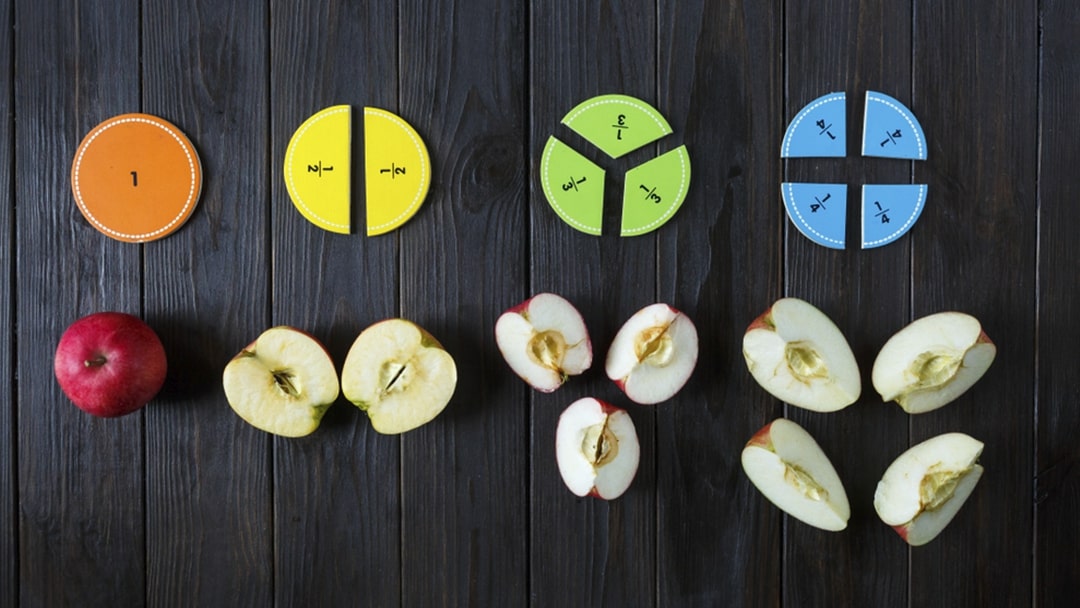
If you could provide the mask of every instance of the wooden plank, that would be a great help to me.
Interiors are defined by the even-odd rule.
[[[526,235],[525,4],[506,0],[452,4],[417,1],[401,3],[400,112],[426,139],[433,163],[433,186],[424,207],[401,231],[401,314],[427,328],[454,355],[459,377],[456,394],[444,413],[431,423],[402,437],[402,566],[404,606],[448,605],[521,606],[528,602],[528,470],[527,388],[507,369],[494,342],[494,324],[501,311],[523,299],[526,276],[524,250]]]
[[[295,210],[285,189],[281,166],[291,135],[307,117],[326,106],[352,104],[352,200],[363,201],[363,107],[367,105],[395,109],[397,97],[396,33],[396,11],[391,3],[281,2],[271,4],[271,81],[273,152],[270,160],[274,247],[273,323],[295,325],[322,340],[340,369],[353,341],[365,326],[397,314],[397,236],[366,237],[362,205],[353,206],[353,235],[330,234],[309,223]],[[315,606],[350,605],[390,606],[401,604],[400,543],[399,440],[377,434],[361,412],[342,397],[327,414],[319,430],[305,439],[274,441],[274,531],[276,550],[276,604]]]
[[[0,44],[0,234],[5,241],[0,251],[0,281],[3,291],[0,295],[0,390],[0,400],[7,404],[0,413],[0,459],[4,460],[0,468],[0,605],[17,605],[18,589],[18,535],[16,479],[17,466],[15,437],[16,425],[15,413],[16,393],[14,360],[12,356],[15,348],[15,323],[14,310],[16,295],[13,270],[15,262],[14,197],[14,108],[12,102],[14,79],[12,43]],[[0,0],[0,30],[12,32],[14,4],[10,1]]]
[[[1035,2],[993,6],[970,0],[950,3],[918,2],[915,7],[914,56],[914,103],[930,144],[931,161],[916,166],[915,179],[928,183],[934,201],[923,214],[913,248],[913,317],[951,309],[975,314],[999,349],[990,372],[960,399],[943,409],[911,418],[913,443],[944,432],[962,431],[986,443],[982,459],[986,474],[961,512],[933,544],[911,552],[911,605],[1026,605],[1032,599],[1032,491],[1034,416],[1034,349],[1037,248],[1037,118],[1038,22]],[[1009,564],[1008,575],[988,573],[986,564]]]
[[[820,96],[839,90],[846,94],[847,159],[789,159],[783,181],[848,184],[846,248],[838,251],[814,244],[786,220],[784,294],[804,299],[821,309],[837,324],[853,349],[862,374],[862,395],[856,403],[838,413],[822,414],[791,406],[786,407],[786,416],[806,428],[830,457],[843,482],[852,509],[848,527],[843,533],[823,532],[788,517],[785,529],[783,605],[815,605],[831,602],[849,605],[904,606],[907,601],[907,546],[878,519],[872,503],[876,485],[886,467],[907,445],[907,415],[894,405],[882,405],[869,377],[877,351],[892,333],[908,321],[911,233],[881,248],[862,250],[860,235],[862,185],[876,183],[910,183],[911,162],[861,157],[866,90],[880,91],[908,103],[910,99],[911,57],[911,6],[908,0],[877,3],[872,9],[846,2],[787,2],[785,15],[787,95],[783,129],[805,106]],[[927,229],[917,224],[914,232]]]
[[[1080,149],[1075,136],[1080,130],[1080,119],[1075,110],[1076,97],[1080,90],[1080,68],[1076,61],[1080,48],[1075,32],[1080,31],[1080,13],[1073,2],[1055,0],[1041,3],[1041,51],[1039,75],[1040,124],[1038,305],[1036,343],[1037,423],[1034,599],[1038,606],[1069,605],[1080,593],[1080,555],[1075,551],[1080,539],[1075,521],[1080,507],[1080,453],[1075,430],[1080,427],[1080,416],[1075,405],[1080,401],[1080,377],[1070,355],[1076,324],[1070,316],[1080,308],[1080,295],[1076,288],[1076,277],[1080,276],[1080,251],[1075,235],[1080,213],[1075,202],[1080,194],[1075,165]]]
[[[656,234],[619,238],[617,229],[625,171],[652,158],[657,151],[651,145],[613,161],[559,123],[563,116],[579,103],[594,96],[613,92],[634,96],[656,106],[656,3],[648,0],[632,0],[601,5],[565,1],[533,2],[530,15],[530,81],[532,126],[529,141],[531,175],[529,256],[531,293],[551,291],[567,298],[582,311],[594,348],[593,368],[550,395],[533,394],[530,413],[531,439],[530,587],[532,600],[537,606],[587,605],[627,606],[656,596],[656,487],[655,412],[652,406],[635,406],[605,377],[604,362],[608,347],[622,323],[640,308],[658,301]],[[641,446],[641,463],[631,488],[614,502],[577,498],[565,487],[558,472],[553,449],[559,414],[572,402],[588,395],[627,409],[635,424]],[[580,233],[561,221],[546,202],[538,181],[541,151],[553,134],[607,170],[603,237]]]
[[[144,490],[142,413],[118,419],[97,419],[76,409],[59,390],[50,364],[58,341],[66,326],[82,315],[107,309],[140,314],[139,247],[111,240],[95,230],[79,213],[73,199],[68,177],[77,144],[93,126],[112,115],[138,109],[138,22],[138,2],[128,1],[92,8],[73,1],[17,2],[15,29],[15,113],[20,119],[15,135],[15,162],[21,173],[15,181],[15,231],[17,311],[16,347],[19,519],[19,602],[28,605],[143,605],[145,569],[142,495]]]
[[[145,246],[146,313],[159,327],[171,362],[167,393],[147,413],[147,588],[143,592],[149,604],[210,605],[214,604],[271,605],[273,594],[273,560],[269,438],[234,415],[221,392],[220,378],[225,363],[267,326],[269,261],[267,195],[267,19],[265,3],[223,3],[205,1],[156,3],[143,5],[143,94],[145,111],[171,120],[192,139],[201,157],[204,173],[202,197],[194,216],[176,234]]]
[[[780,413],[777,404],[751,378],[740,355],[744,329],[780,293],[781,241],[785,219],[779,199],[779,145],[783,97],[781,74],[781,3],[662,2],[660,6],[660,106],[675,130],[673,145],[684,140],[691,154],[694,176],[689,197],[670,226],[661,230],[660,298],[685,311],[696,323],[701,342],[697,372],[673,402],[657,406],[658,581],[660,605],[776,605],[780,599],[780,518],[746,479],[739,460],[742,447],[754,432]]]

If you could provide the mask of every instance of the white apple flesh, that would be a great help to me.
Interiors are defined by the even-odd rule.
[[[70,325],[61,336],[54,356],[54,372],[61,389],[76,406],[90,414],[102,417],[117,417],[136,411],[154,398],[163,385],[167,374],[167,361],[163,345],[154,331],[138,317],[121,312],[99,312],[82,317]]]
[[[973,316],[958,312],[942,312],[918,319],[892,336],[881,349],[875,361],[872,372],[873,385],[884,401],[895,401],[907,412],[913,414],[927,412],[944,406],[963,394],[983,376],[995,358],[996,347],[982,329],[980,322]]]
[[[288,326],[278,326],[267,330],[238,354],[226,365],[223,375],[223,386],[228,403],[241,418],[253,426],[266,432],[285,437],[299,437],[309,435],[317,429],[325,412],[339,396],[338,376],[332,359],[320,342],[305,332]]]
[[[749,440],[741,455],[742,466],[749,479],[768,500],[787,514],[809,525],[828,531],[844,530],[850,517],[850,508],[844,487],[832,463],[811,435],[796,423],[780,418],[764,427]]]
[[[936,538],[951,521],[971,494],[982,475],[983,467],[976,462],[983,450],[983,443],[963,433],[948,433],[934,437],[912,447],[898,457],[888,468],[877,486],[874,498],[874,506],[880,518],[912,546],[921,546]]]
[[[664,303],[658,303],[644,307],[629,318],[617,333],[609,349],[605,364],[605,370],[609,378],[633,401],[640,404],[657,404],[673,397],[686,384],[696,365],[698,356],[698,335],[694,324],[687,315]]]
[[[505,360],[515,373],[536,390],[548,393],[562,386],[568,376],[581,374],[591,366],[593,356],[591,342],[582,316],[570,302],[560,296],[549,293],[540,293],[503,313],[496,322],[495,333],[497,345]]]
[[[743,341],[743,354],[750,373],[765,390],[780,400],[795,406],[818,412],[833,412],[844,408],[855,402],[861,394],[861,377],[853,352],[840,330],[823,312],[806,301],[795,298],[784,298],[777,301],[747,328]]]
[[[457,381],[457,369],[453,358],[436,339],[418,325],[405,319],[389,319],[374,324],[361,332],[350,349],[342,369],[341,388],[346,398],[367,414],[374,429],[381,434],[400,434],[428,423],[445,409],[453,395]]]
[[[611,500],[621,496],[630,486],[639,465],[640,447],[634,424],[626,411],[594,398],[583,398],[574,402],[561,414],[556,433],[556,459],[561,476],[568,489],[577,496],[590,496]]]

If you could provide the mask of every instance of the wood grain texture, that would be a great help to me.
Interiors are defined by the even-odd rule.
[[[17,460],[16,439],[14,354],[15,346],[15,305],[16,293],[14,281],[15,239],[14,214],[14,108],[12,102],[14,79],[12,43],[0,44],[0,239],[4,240],[0,248],[0,359],[0,403],[4,404],[0,413],[0,605],[16,606],[18,594],[17,566],[18,562],[18,525],[16,517],[18,499],[16,483]],[[2,0],[0,4],[0,30],[13,31],[13,2]]]
[[[834,250],[819,246],[802,235],[786,218],[784,293],[813,303],[834,321],[851,345],[862,374],[862,394],[856,403],[837,413],[821,414],[787,405],[786,416],[806,428],[829,456],[843,481],[852,511],[847,530],[837,534],[818,530],[791,518],[785,518],[784,605],[840,605],[907,606],[907,545],[879,520],[872,504],[876,484],[889,463],[908,446],[908,416],[894,404],[883,405],[869,378],[877,351],[890,335],[909,321],[910,250],[914,232],[926,230],[920,223],[897,241],[876,249],[860,249],[861,187],[875,183],[910,183],[910,161],[861,157],[866,90],[876,90],[910,103],[911,61],[911,4],[906,0],[882,2],[786,2],[785,24],[787,47],[784,128],[808,102],[835,90],[846,93],[847,129],[847,159],[789,159],[783,181],[848,184],[846,249]]]
[[[1041,3],[1040,114],[1038,134],[1040,139],[1038,301],[1036,345],[1037,410],[1035,480],[1035,562],[1034,599],[1038,606],[1067,606],[1080,594],[1080,556],[1075,549],[1080,542],[1080,530],[1076,525],[1076,515],[1080,508],[1080,448],[1076,440],[1080,419],[1076,405],[1080,400],[1080,376],[1070,354],[1073,340],[1080,332],[1074,313],[1080,309],[1077,279],[1080,274],[1080,244],[1075,236],[1080,214],[1075,202],[1080,196],[1080,184],[1076,177],[1076,160],[1080,155],[1076,134],[1080,131],[1080,120],[1074,107],[1080,90],[1080,43],[1075,34],[1080,28],[1080,13],[1071,2],[1054,1]]]
[[[142,413],[113,420],[93,418],[74,407],[61,392],[53,376],[51,364],[57,342],[68,324],[84,314],[108,309],[140,314],[139,247],[111,240],[92,228],[75,206],[68,178],[75,149],[85,133],[107,117],[138,107],[138,48],[138,2],[121,2],[95,8],[64,1],[16,3],[15,112],[19,118],[15,138],[15,166],[25,168],[15,181],[16,215],[16,288],[18,295],[16,350],[19,509],[19,602],[28,605],[141,605],[144,601],[145,576],[143,495],[144,491]]]
[[[494,323],[501,311],[521,300],[527,272],[523,261],[526,238],[525,155],[525,4],[508,0],[486,0],[482,2],[433,3],[413,0],[400,3],[400,113],[425,137],[433,163],[433,184],[424,207],[401,231],[401,314],[428,329],[455,358],[458,375],[457,391],[447,409],[430,424],[402,436],[402,539],[403,606],[522,606],[528,598],[528,500],[527,389],[508,372],[494,343]]]
[[[273,152],[270,165],[273,259],[273,324],[291,325],[314,334],[329,350],[339,372],[354,339],[371,323],[398,315],[398,239],[394,234],[373,238],[364,237],[364,130],[363,107],[372,106],[393,109],[397,106],[397,48],[396,11],[392,3],[349,3],[329,2],[274,2],[271,6],[271,81]],[[378,435],[363,414],[341,395],[317,431],[307,438],[274,440],[274,480],[275,595],[278,605],[315,606],[350,605],[388,606],[401,604],[400,456],[399,438]],[[340,103],[352,106],[353,234],[331,234],[309,223],[295,209],[287,193],[281,167],[291,135],[312,113]]]
[[[145,246],[146,315],[159,330],[171,362],[166,392],[147,413],[147,564],[149,578],[145,594],[149,604],[266,606],[273,601],[273,566],[270,440],[231,412],[221,389],[221,373],[226,362],[267,327],[269,290],[267,125],[268,119],[266,6],[262,3],[157,2],[143,6],[143,109],[172,121],[196,143],[204,168],[204,184],[198,210],[180,232]]]
[[[656,234],[626,238],[617,236],[624,172],[655,156],[652,145],[612,161],[559,123],[563,116],[579,103],[596,95],[617,92],[640,98],[656,106],[656,3],[642,0],[589,4],[554,0],[531,4],[530,88],[531,98],[530,164],[533,178],[530,196],[530,292],[550,291],[566,297],[582,311],[594,348],[593,369],[549,395],[534,394],[531,409],[531,598],[535,605],[630,606],[656,596],[656,550],[655,409],[633,404],[607,379],[603,369],[607,348],[620,326],[636,311],[658,300]],[[591,395],[627,409],[636,427],[641,447],[641,463],[632,487],[616,501],[576,498],[562,483],[553,453],[558,416],[573,400]],[[551,134],[558,137],[608,171],[604,200],[604,235],[599,238],[580,233],[561,221],[547,204],[537,178],[542,148]]]
[[[914,317],[953,308],[975,315],[999,348],[989,374],[952,405],[911,419],[913,443],[946,431],[962,431],[986,443],[981,460],[986,472],[971,498],[934,544],[912,552],[911,601],[913,605],[1024,605],[1032,600],[1032,522],[1033,422],[1037,204],[1037,18],[1035,2],[992,6],[973,0],[953,3],[917,2],[915,8],[914,105],[927,110],[921,118],[935,161],[915,167],[916,180],[928,182],[936,200],[920,220],[920,233],[915,237],[912,274]],[[985,576],[991,564],[1010,564],[1009,576]]]
[[[767,307],[780,291],[782,207],[779,203],[778,121],[782,111],[780,2],[711,3],[663,2],[659,3],[660,107],[674,128],[676,143],[685,139],[694,166],[691,194],[669,227],[660,231],[660,298],[687,313],[695,322],[701,341],[697,371],[689,384],[669,403],[657,405],[657,533],[659,606],[748,606],[778,604],[780,589],[780,518],[743,475],[740,451],[750,436],[780,412],[776,404],[750,377],[740,353],[744,328]]]

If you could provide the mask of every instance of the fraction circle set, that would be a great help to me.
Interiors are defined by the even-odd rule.
[[[91,226],[113,239],[135,243],[152,241],[173,234],[192,216],[202,190],[202,168],[198,153],[186,135],[171,123],[150,114],[131,113],[113,117],[94,127],[78,146],[70,173],[75,204]],[[297,211],[314,226],[334,233],[349,234],[353,232],[352,189],[353,107],[339,104],[316,112],[300,124],[288,143],[282,169],[286,190]],[[382,109],[364,106],[362,116],[365,231],[368,236],[382,235],[401,227],[418,212],[428,193],[433,173],[428,150],[418,131],[400,116]],[[540,187],[552,211],[565,223],[584,234],[601,235],[607,171],[553,134],[543,147],[539,169]],[[607,94],[584,100],[562,117],[561,124],[612,159],[618,158],[674,134],[669,122],[649,103],[627,95]],[[678,145],[624,172],[619,235],[625,237],[648,234],[667,223],[687,199],[692,165],[685,145]],[[780,196],[790,219],[801,233],[819,245],[836,249],[845,248],[847,189],[845,184],[783,182]],[[892,97],[869,90],[865,101],[861,155],[925,161],[928,149],[921,125],[908,108]],[[862,249],[886,245],[909,231],[926,205],[926,184],[867,184],[862,186]],[[828,93],[806,105],[788,125],[781,146],[781,158],[846,156],[845,93]]]

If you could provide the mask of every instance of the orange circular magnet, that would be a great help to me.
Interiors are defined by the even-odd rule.
[[[189,139],[176,127],[163,119],[147,114],[132,113],[113,117],[101,123],[86,135],[77,150],[71,172],[73,194],[79,209],[92,226],[109,237],[126,242],[146,242],[162,238],[178,230],[193,213],[201,193],[202,171],[198,154]]]

